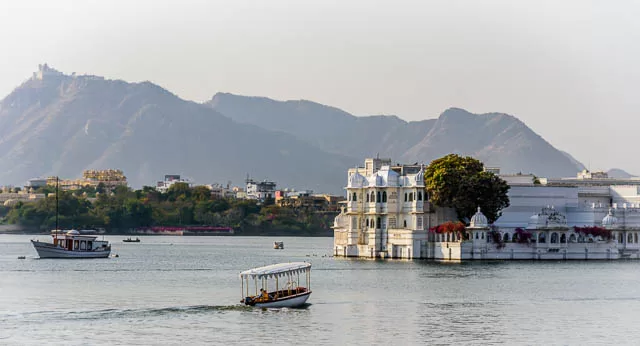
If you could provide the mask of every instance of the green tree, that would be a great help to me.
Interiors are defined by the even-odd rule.
[[[490,222],[494,222],[501,214],[501,210],[509,206],[509,200],[507,194],[509,187],[506,182],[494,174],[485,171],[482,162],[471,157],[464,157],[454,154],[449,154],[430,163],[425,172],[425,185],[432,203],[437,206],[454,208],[460,220],[466,220],[474,214],[479,205]]]

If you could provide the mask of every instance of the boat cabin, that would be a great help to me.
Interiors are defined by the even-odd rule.
[[[304,304],[311,293],[310,286],[310,276],[311,264],[304,262],[294,262],[290,263],[282,263],[251,269],[240,273],[242,294],[243,300],[241,300],[245,305],[261,307],[296,307]],[[301,279],[304,279],[304,284],[301,283]]]
[[[60,231],[54,230],[51,231],[53,239],[53,246],[70,251],[94,251],[101,248],[105,249],[109,246],[107,241],[100,241],[95,239],[99,236],[82,234],[76,230]]]

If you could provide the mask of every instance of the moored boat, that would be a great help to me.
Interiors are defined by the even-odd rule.
[[[140,239],[136,237],[137,238],[133,239],[129,237],[129,238],[121,240],[124,242],[140,242]]]
[[[53,242],[46,242],[35,240],[31,241],[40,258],[106,258],[110,255],[111,247],[108,241],[101,240],[97,240],[98,236],[94,235],[82,234],[76,230],[70,230],[61,232],[55,229],[52,233]]]
[[[305,304],[311,294],[310,285],[310,276],[311,264],[304,262],[294,262],[290,263],[282,263],[251,269],[240,273],[242,285],[243,300],[241,302],[246,305],[264,308],[299,307]],[[300,285],[300,279],[301,273],[305,279],[305,285]],[[249,295],[250,286],[255,289],[255,295]]]
[[[284,249],[284,243],[281,241],[275,241],[274,244],[274,249]]]

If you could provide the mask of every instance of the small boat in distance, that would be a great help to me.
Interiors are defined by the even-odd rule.
[[[140,242],[140,239],[136,237],[137,238],[133,239],[130,237],[126,239],[121,240],[124,242],[136,242],[136,243]]]
[[[53,242],[44,242],[36,240],[31,241],[40,258],[107,258],[111,251],[111,247],[108,241],[101,240],[96,240],[97,235],[82,234],[76,230],[61,231],[53,230],[52,233]]]
[[[284,243],[281,241],[275,241],[274,244],[274,249],[284,249]]]
[[[294,262],[292,263],[282,263],[251,269],[240,273],[243,297],[242,303],[246,305],[264,308],[299,307],[305,304],[311,293],[310,286],[310,276],[311,264],[304,262]],[[300,285],[300,277],[301,273],[305,278],[305,286]],[[249,295],[250,286],[255,289],[255,295]]]

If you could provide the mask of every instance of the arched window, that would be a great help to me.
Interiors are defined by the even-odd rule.
[[[379,216],[377,219],[377,225],[376,223],[377,227],[375,228],[381,228],[381,219]]]
[[[477,231],[475,234],[475,239],[479,239],[479,234]]]
[[[369,219],[366,219],[366,227],[369,227]]]
[[[554,233],[551,234],[551,239],[550,239],[551,241],[549,242],[554,243],[558,243],[558,234],[554,232]]]
[[[576,236],[575,234],[571,234],[569,238],[569,242],[574,243],[577,241]]]
[[[387,202],[387,195],[386,191],[383,191],[382,196],[382,202],[385,203]]]
[[[405,219],[403,223],[404,224],[404,228],[408,227],[407,226],[407,222]]]
[[[509,242],[510,238],[509,235],[509,233],[505,233],[503,237],[503,241],[505,242]]]
[[[446,241],[449,242],[450,240],[450,235],[448,232],[446,235]]]
[[[353,200],[354,202],[357,201],[356,192],[353,192],[352,202]]]
[[[409,193],[409,202],[412,202],[413,200],[413,193],[411,193],[413,192]]]
[[[369,200],[369,195],[367,192],[366,197],[366,201],[368,204]]]
[[[634,233],[634,243],[638,243],[638,233],[636,233],[638,232]]]
[[[484,239],[485,238],[484,233],[485,232],[481,232],[481,239]]]
[[[623,235],[622,233],[618,233],[618,243],[623,243]]]
[[[540,232],[538,235],[538,242],[541,243],[546,243],[546,234],[544,232]]]
[[[404,201],[407,202],[408,198],[408,196],[406,192],[405,191],[404,197]]]
[[[422,201],[422,193],[420,190],[418,193],[418,201]]]
[[[565,243],[567,242],[566,239],[566,235],[564,234],[563,233],[560,237],[560,241],[561,243]]]
[[[519,240],[518,233],[514,233],[512,237],[512,242],[517,242]]]
[[[375,202],[375,193],[372,191],[371,193],[370,202]]]
[[[627,239],[627,243],[632,243],[633,241],[633,237],[631,233],[629,233]]]
[[[377,197],[376,202],[379,203],[381,202],[381,194],[378,190],[377,195]]]

